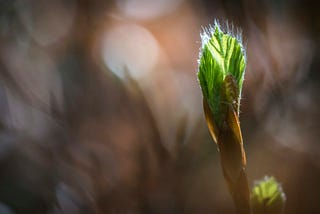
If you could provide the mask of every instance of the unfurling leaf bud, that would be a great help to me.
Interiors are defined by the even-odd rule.
[[[235,111],[239,114],[239,106],[244,75],[246,64],[246,58],[245,51],[242,44],[240,32],[235,35],[229,29],[227,24],[227,32],[223,32],[220,28],[219,24],[215,21],[215,25],[205,29],[201,35],[202,41],[202,46],[200,52],[198,77],[204,98],[213,114],[214,120],[218,127],[220,126],[224,119],[223,113],[225,112],[224,107],[220,104],[230,103],[236,107]],[[231,94],[228,92],[236,92]]]
[[[284,212],[284,208],[286,199],[286,197],[284,193],[280,184],[276,181],[274,177],[270,177],[266,176],[262,181],[258,181],[253,188],[251,192],[251,198],[252,214],[281,214]]]

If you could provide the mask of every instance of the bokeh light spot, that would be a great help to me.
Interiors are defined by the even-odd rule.
[[[182,1],[183,0],[120,0],[116,1],[118,8],[126,15],[133,18],[140,19],[149,19],[158,17],[162,15],[164,15],[173,11],[179,6]]]
[[[107,31],[104,37],[102,47],[102,56],[105,63],[109,68],[109,69],[122,79],[125,75],[125,72],[127,72],[134,78],[139,78],[151,71],[157,62],[159,49],[158,44],[156,40],[150,32],[141,26],[130,24],[123,25],[117,26]]]

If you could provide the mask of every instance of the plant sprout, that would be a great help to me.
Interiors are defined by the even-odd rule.
[[[247,214],[251,213],[250,202],[250,193],[247,180],[246,169],[246,158],[240,126],[239,120],[240,102],[246,64],[246,55],[241,38],[241,33],[234,34],[233,28],[227,24],[227,30],[224,32],[216,21],[214,25],[204,29],[201,35],[202,43],[199,60],[198,78],[201,88],[203,96],[203,106],[207,125],[213,141],[217,144],[220,155],[221,164],[225,180],[236,207],[237,212],[241,214]],[[258,198],[260,192],[253,191],[256,195],[253,198]]]
[[[223,118],[224,104],[232,102],[238,115],[239,113],[239,107],[246,63],[245,49],[243,47],[241,39],[241,33],[234,35],[229,29],[227,33],[222,32],[218,23],[216,21],[214,27],[205,28],[201,35],[202,41],[202,46],[200,54],[198,78],[200,83],[203,94],[212,112],[215,116],[214,121],[215,119],[216,124],[221,125]]]
[[[256,182],[256,184],[253,188],[251,194],[251,198],[252,212],[256,214],[279,214],[283,213],[286,197],[280,185],[276,180],[274,177],[269,177],[267,176],[261,181]]]
[[[210,26],[209,28],[204,30],[201,36],[202,40],[202,46],[200,54],[198,77],[203,95],[203,103],[206,120],[212,137],[215,142],[218,146],[220,153],[221,163],[224,176],[237,209],[239,213],[250,213],[249,191],[245,169],[246,163],[245,151],[244,151],[239,121],[239,110],[241,93],[246,65],[245,52],[239,34],[235,36],[231,32],[224,33],[216,21],[214,27]]]

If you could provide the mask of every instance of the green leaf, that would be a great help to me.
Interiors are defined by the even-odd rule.
[[[255,214],[279,214],[283,213],[285,203],[286,199],[285,195],[280,184],[276,181],[274,177],[265,177],[263,180],[256,183],[252,190],[251,195],[252,213]]]
[[[213,114],[215,122],[219,125],[221,124],[223,116],[223,111],[220,104],[229,101],[223,99],[221,90],[226,77],[229,75],[234,79],[238,90],[237,98],[233,102],[237,102],[239,106],[246,62],[245,52],[239,35],[235,36],[230,32],[224,33],[220,28],[219,24],[216,22],[214,26],[204,30],[201,36],[202,38],[202,47],[200,53],[198,77],[204,98],[206,99]],[[239,113],[239,108],[235,110]]]

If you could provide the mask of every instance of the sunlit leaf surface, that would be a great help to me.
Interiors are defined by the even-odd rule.
[[[200,53],[198,78],[200,83],[204,98],[206,98],[210,108],[213,113],[214,119],[217,124],[220,124],[221,120],[221,110],[220,103],[226,101],[221,99],[221,90],[224,80],[228,75],[233,77],[238,89],[238,98],[234,101],[239,102],[246,64],[245,52],[242,45],[241,40],[239,35],[233,36],[232,32],[225,33],[221,30],[217,22],[214,26],[204,30],[202,37],[202,49]]]

